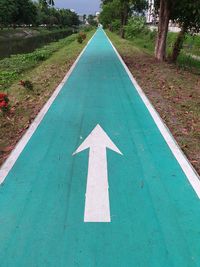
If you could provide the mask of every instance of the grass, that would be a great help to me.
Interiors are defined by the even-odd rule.
[[[193,36],[189,34],[187,34],[183,44],[184,48],[183,47],[184,52],[198,56],[200,56],[200,37],[199,35],[195,35]],[[168,47],[171,47],[175,41],[177,36],[177,33],[170,32],[169,34],[168,32]]]
[[[161,63],[157,61],[149,50],[131,41],[122,39],[117,35],[115,33],[107,32],[110,38],[123,58],[132,73],[164,121],[167,125],[180,146],[198,172],[200,173],[200,82],[199,75],[177,65],[166,63],[168,62]]]
[[[194,58],[192,58],[192,55],[199,56],[200,54],[200,36],[198,35],[192,36],[188,34],[187,34],[183,45],[183,49],[177,61],[177,65],[185,69],[188,69],[196,73],[200,73],[200,60],[198,60]],[[132,44],[133,45],[140,48],[140,49],[146,53],[153,55],[154,51],[156,36],[156,31],[150,32],[152,31],[145,31],[144,33],[142,32],[138,34],[133,38],[129,40]],[[167,52],[169,56],[172,52],[172,48],[177,36],[177,33],[168,32],[167,43]]]
[[[29,126],[32,121],[46,102],[71,66],[87,42],[94,32],[93,30],[87,33],[87,39],[81,44],[78,43],[75,35],[68,37],[63,40],[56,43],[53,43],[26,56],[22,55],[11,57],[10,60],[3,60],[0,64],[1,71],[4,67],[8,74],[8,81],[6,81],[5,75],[4,77],[5,81],[1,79],[1,83],[3,83],[4,92],[8,93],[11,108],[9,113],[7,114],[0,113],[0,164],[2,164],[19,139],[20,139],[24,132]],[[19,79],[28,80],[33,84],[33,90],[28,90],[19,84]],[[14,73],[13,76],[9,73]]]

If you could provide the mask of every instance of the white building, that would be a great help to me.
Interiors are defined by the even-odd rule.
[[[148,0],[148,9],[146,13],[146,21],[147,23],[152,25],[151,27],[152,31],[153,29],[157,29],[157,26],[159,19],[158,15],[155,15],[154,0]],[[180,29],[177,24],[172,22],[171,20],[169,23],[169,31],[175,32],[179,32],[180,30]]]
[[[148,9],[146,15],[146,22],[150,24],[155,22],[155,15],[154,4],[154,0],[148,0]]]

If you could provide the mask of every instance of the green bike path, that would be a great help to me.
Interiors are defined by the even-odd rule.
[[[200,266],[200,200],[157,126],[109,41],[103,31],[99,29],[85,50],[72,73],[7,176],[0,188],[0,267],[7,267],[137,267],[187,267]]]

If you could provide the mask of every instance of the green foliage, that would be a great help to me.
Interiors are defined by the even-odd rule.
[[[53,8],[54,2],[51,0],[48,1],[44,0],[40,0],[37,2],[30,0],[0,0],[0,25],[3,29],[3,27],[13,26],[14,28],[21,25],[42,25],[40,24],[46,25],[49,27],[56,26],[60,27],[71,26],[75,26],[79,25],[79,20],[77,14],[68,9],[59,9]]]
[[[17,78],[18,74],[17,70],[15,71],[10,71],[6,70],[8,71],[0,71],[0,88],[3,87],[3,88],[5,87]]]
[[[50,28],[54,27],[58,27],[75,26],[79,25],[79,19],[77,14],[68,9],[57,9],[52,7],[48,7],[48,5],[46,8],[39,6],[41,5],[36,5],[37,7],[37,17],[36,24],[39,25],[48,25],[46,26]]]
[[[184,0],[180,1],[176,0],[173,5],[171,9],[171,19],[177,22],[181,25],[182,29],[183,27],[187,33],[188,31],[193,33],[196,32],[196,33],[200,31],[200,0],[195,0],[197,1],[191,0]]]
[[[112,30],[115,32],[119,32],[121,25],[120,20],[119,19],[115,19],[112,23]]]
[[[153,31],[149,31],[149,34],[150,40],[155,41],[157,34],[157,32],[155,28]]]
[[[103,27],[107,28],[114,20],[119,19],[120,19],[120,1],[118,0],[114,0],[116,1],[105,2],[103,3],[102,8],[102,12],[100,13],[99,20]]]
[[[136,16],[129,19],[127,26],[125,26],[125,37],[128,39],[132,39],[137,35],[141,33],[148,33],[149,31],[145,23],[145,21],[144,17],[140,17]]]
[[[81,44],[83,41],[82,36],[79,34],[77,37],[77,42]]]
[[[188,54],[199,56],[200,56],[200,36],[198,35],[194,35],[186,34],[183,45],[183,51]],[[168,53],[170,54],[172,53],[172,49],[175,42],[177,38],[177,33],[169,32],[168,35],[167,39]]]
[[[3,28],[3,26],[7,26],[11,24],[14,26],[21,24],[32,24],[35,22],[37,13],[35,4],[30,0],[0,0],[0,24]]]
[[[197,74],[200,74],[200,61],[196,59],[189,55],[187,55],[183,53],[181,53],[178,58],[177,61],[177,63],[181,68],[186,69],[193,72]]]
[[[12,21],[14,13],[16,12],[16,6],[13,1],[14,0],[0,0],[0,25],[1,27],[6,26]]]
[[[93,26],[97,27],[98,25],[97,21],[95,20],[96,16],[90,14],[89,16],[88,14],[87,20],[90,25]]]
[[[95,29],[94,26],[89,25],[85,25],[79,28],[85,32],[89,32]]]
[[[103,24],[103,27],[108,28],[113,31],[113,21],[114,23],[114,30],[120,30],[121,37],[124,38],[124,26],[127,25],[128,19],[135,13],[143,13],[145,9],[147,6],[147,1],[145,0],[102,0],[102,11],[99,18],[101,24]],[[115,23],[116,20],[121,22],[120,23],[120,28],[119,25]]]

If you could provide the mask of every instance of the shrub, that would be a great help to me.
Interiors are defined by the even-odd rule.
[[[77,36],[77,40],[79,44],[80,42],[80,45],[83,41],[82,36],[80,34]]]
[[[113,21],[112,24],[112,30],[115,32],[119,32],[121,25],[120,21],[121,20],[117,19]]]
[[[86,38],[86,34],[82,32],[79,32],[78,36],[77,37],[78,44],[79,42],[81,44]]]
[[[148,33],[149,31],[145,23],[145,18],[136,16],[129,19],[127,26],[125,26],[125,37],[128,39],[132,39],[136,36],[141,33]]]
[[[82,28],[84,31],[84,32],[88,32],[93,30],[94,28],[94,27],[90,25],[87,25]]]
[[[151,40],[155,40],[157,35],[157,32],[155,28],[153,31],[150,31],[149,36]]]
[[[86,38],[86,34],[82,32],[79,33],[82,38],[82,40],[85,40]]]
[[[9,104],[8,106],[9,100],[8,95],[3,93],[0,93],[0,110],[3,112],[7,112],[9,109]]]

